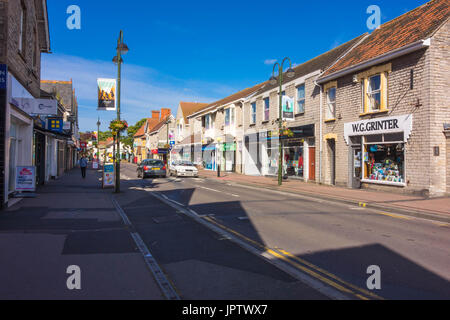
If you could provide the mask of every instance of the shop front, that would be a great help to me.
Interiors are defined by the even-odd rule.
[[[345,124],[344,129],[344,133],[346,142],[349,147],[349,183],[351,188],[359,188],[363,184],[378,184],[405,187],[407,186],[406,157],[406,145],[412,130],[412,115],[401,116],[373,119]]]
[[[228,143],[223,143],[219,145],[220,158],[221,170],[228,172],[235,172],[236,154],[236,143],[234,142],[226,142]]]
[[[210,170],[215,171],[216,169],[216,145],[214,144],[210,144],[206,145],[202,145],[202,152],[203,166],[206,170]]]

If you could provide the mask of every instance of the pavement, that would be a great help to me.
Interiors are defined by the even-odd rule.
[[[82,179],[80,170],[76,169],[69,172],[59,179],[37,189],[37,197],[24,199],[6,210],[0,212],[0,250],[1,254],[0,273],[0,299],[54,299],[71,300],[85,299],[94,300],[101,299],[116,300],[143,299],[154,300],[163,299],[161,292],[146,265],[129,232],[125,227],[111,200],[111,190],[102,190],[99,182],[100,172],[88,170],[86,179]],[[81,273],[81,290],[68,290],[67,281],[73,273],[67,274],[68,266],[79,266]]]
[[[271,189],[280,191],[307,195],[324,199],[330,199],[359,206],[376,208],[386,210],[392,210],[403,213],[409,214],[422,215],[428,217],[435,217],[444,221],[450,221],[450,197],[433,198],[429,198],[417,195],[412,195],[362,189],[358,190],[340,187],[315,184],[292,179],[284,180],[282,187],[278,186],[278,180],[274,177],[250,176],[233,173],[222,173],[219,179],[216,172],[204,170],[199,170],[200,177],[225,182]]]

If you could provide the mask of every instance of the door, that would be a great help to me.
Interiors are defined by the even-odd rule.
[[[336,155],[335,144],[335,140],[331,139],[326,141],[328,142],[329,159],[330,163],[329,162],[330,172],[330,183],[331,185],[335,185],[336,183]]]
[[[360,189],[361,188],[362,168],[362,150],[360,146],[358,147],[352,147],[351,149],[352,154],[351,158],[352,164],[352,188],[356,189]]]
[[[309,150],[309,180],[311,181],[315,181],[316,179],[316,158],[315,154],[316,148],[314,147],[310,147]]]

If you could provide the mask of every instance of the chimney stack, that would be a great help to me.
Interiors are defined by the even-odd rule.
[[[171,109],[166,108],[162,108],[161,111],[161,119],[165,119],[169,117],[171,114]]]
[[[160,111],[152,111],[152,119],[155,119],[159,121],[160,119]]]

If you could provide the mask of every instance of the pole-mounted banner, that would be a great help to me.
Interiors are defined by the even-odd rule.
[[[116,86],[117,84],[116,79],[97,79],[98,87],[98,110],[115,111],[117,106],[116,99]]]

